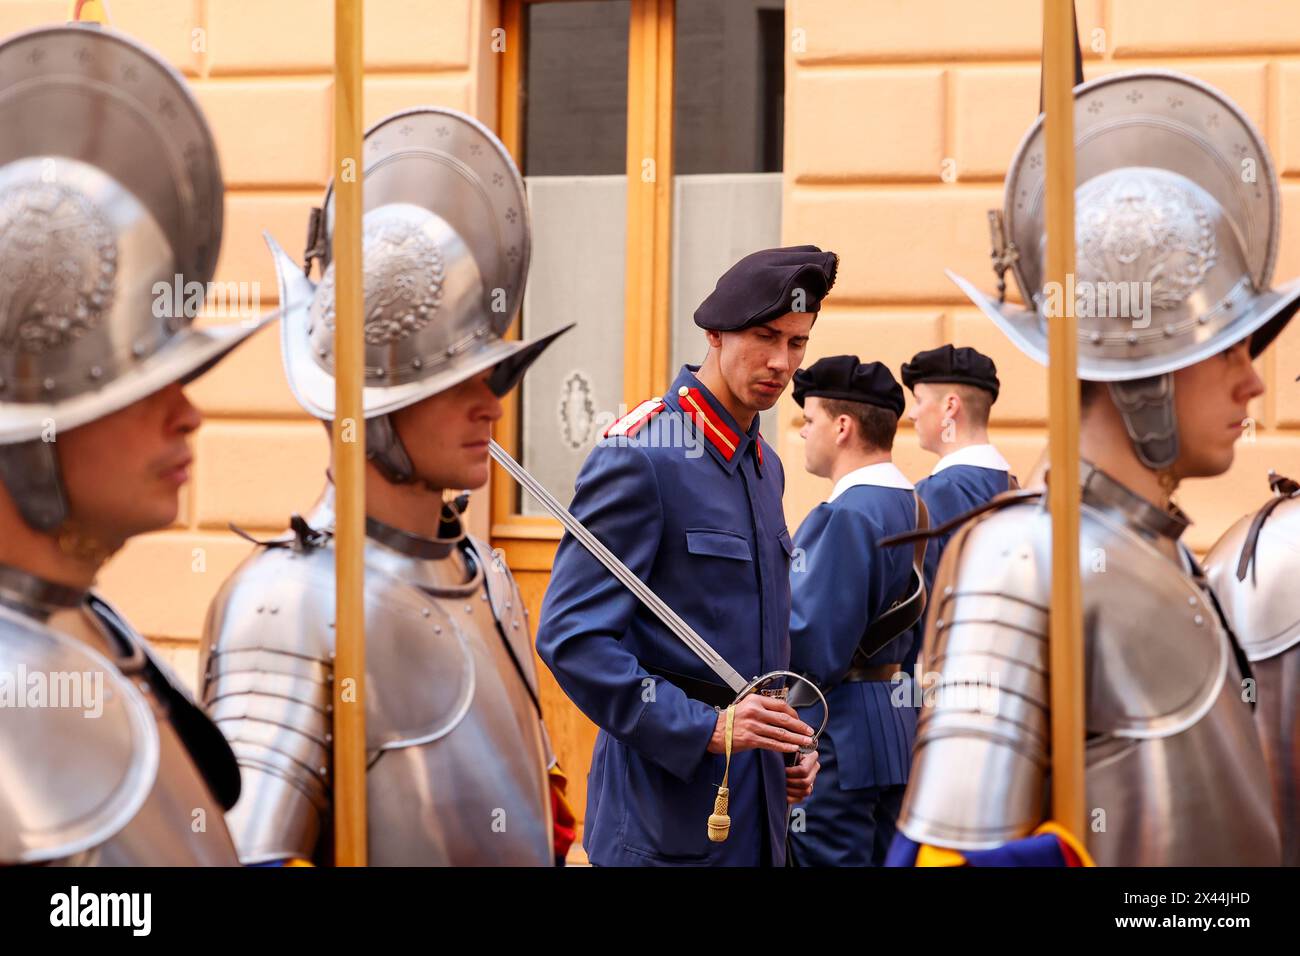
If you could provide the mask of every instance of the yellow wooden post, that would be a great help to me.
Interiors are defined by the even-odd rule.
[[[336,864],[340,866],[365,866],[367,861],[364,586],[365,426],[362,398],[364,372],[362,246],[363,181],[362,38],[363,0],[335,0],[334,141],[333,191],[334,201],[333,259],[336,285],[335,414],[333,433],[333,475],[336,488],[336,645],[334,669],[334,811]]]
[[[1085,831],[1083,653],[1079,543],[1079,391],[1077,375],[1077,335],[1073,304],[1062,294],[1063,315],[1049,317],[1049,504],[1052,520],[1052,578],[1049,643],[1052,744],[1052,811],[1054,819],[1082,841]],[[1075,160],[1074,143],[1074,53],[1072,0],[1043,0],[1043,62],[1046,159],[1047,282],[1066,290],[1066,277],[1075,270],[1074,223]]]
[[[628,193],[625,321],[624,401],[630,406],[668,386],[670,376],[668,367],[671,278],[671,215],[673,180],[672,124],[675,0],[632,0],[629,33],[627,172]]]

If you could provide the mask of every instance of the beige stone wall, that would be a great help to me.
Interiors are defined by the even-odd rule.
[[[226,184],[224,241],[216,281],[259,283],[262,308],[276,307],[277,281],[261,232],[268,229],[293,257],[301,257],[310,207],[319,203],[330,173],[332,142],[333,3],[329,0],[111,0],[115,27],[162,53],[188,79],[214,130]],[[194,479],[182,492],[182,515],[174,528],[133,540],[103,571],[99,586],[135,624],[158,643],[188,682],[196,677],[197,643],[210,597],[251,547],[226,529],[231,521],[261,537],[284,528],[290,513],[310,507],[323,482],[329,447],[323,428],[300,411],[287,388],[281,368],[278,326],[272,325],[188,390],[206,417],[194,441]],[[496,121],[496,65],[485,40],[497,19],[496,0],[367,0],[365,24],[365,122],[369,124],[400,108],[423,104],[444,105],[473,113],[491,125]],[[67,19],[69,0],[0,0],[0,35]]]
[[[1037,113],[1042,3],[1025,0],[789,0],[784,231],[786,242],[814,242],[841,253],[840,278],[813,335],[807,361],[845,351],[886,362],[895,370],[916,351],[949,342],[977,347],[996,358],[1003,386],[993,413],[994,441],[1023,475],[1045,449],[1046,381],[1043,369],[1025,357],[945,279],[945,266],[992,290],[986,210],[1001,207],[1001,182],[1015,148]],[[1122,69],[1154,66],[1184,71],[1222,89],[1245,109],[1267,138],[1283,184],[1282,242],[1274,284],[1300,276],[1300,2],[1277,0],[1076,0],[1087,79]],[[1219,479],[1190,483],[1177,497],[1195,521],[1186,540],[1202,551],[1237,517],[1267,497],[1266,470],[1300,475],[1300,328],[1293,326],[1259,362],[1270,391],[1252,407],[1255,433],[1240,443],[1235,467]],[[827,483],[803,473],[794,402],[783,398],[779,449],[787,466],[787,515],[792,528],[830,490]],[[935,463],[905,426],[895,450],[900,467],[916,480]]]

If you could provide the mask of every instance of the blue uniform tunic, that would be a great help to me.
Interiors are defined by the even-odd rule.
[[[718,713],[663,677],[664,671],[718,684],[722,682],[568,534],[559,546],[540,616],[536,648],[568,696],[599,727],[589,779],[583,844],[596,865],[783,865],[786,811],[784,761],[777,752],[749,751],[733,755],[730,776],[730,838],[721,844],[707,840],[707,823],[723,773],[724,757],[706,752]],[[758,419],[744,432],[696,378],[697,367],[685,366],[661,401],[644,406],[614,426],[588,457],[579,474],[570,511],[746,678],[789,666],[790,559],[793,548],[782,509],[784,478],[779,458],[758,433]]]
[[[896,685],[887,680],[842,682],[867,627],[899,599],[911,592],[913,551],[907,547],[879,548],[876,541],[915,528],[915,500],[910,484],[891,463],[883,463],[860,469],[841,480],[830,500],[814,509],[799,528],[792,576],[791,669],[809,675],[826,693],[831,718],[819,745],[820,770],[812,796],[796,807],[790,834],[792,851],[800,865],[864,865],[883,862],[909,771],[916,721],[916,709],[890,701]],[[865,662],[871,666],[901,662],[916,639],[917,627],[897,637]],[[816,726],[821,717],[820,703],[800,710],[804,720]]]
[[[916,490],[927,506],[931,527],[936,527],[985,503],[995,496],[1009,490],[1011,478],[1006,461],[989,445],[971,446],[943,459],[931,475],[917,483]],[[931,539],[926,551],[925,576],[927,590],[931,589],[944,548],[958,529],[954,529],[946,534]],[[921,643],[919,639],[906,659],[907,673],[913,674]]]

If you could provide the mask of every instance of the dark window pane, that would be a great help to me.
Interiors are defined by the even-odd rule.
[[[524,172],[528,175],[592,175],[625,173],[627,126],[627,73],[630,0],[574,0],[527,5],[527,47],[524,99]]]
[[[575,1],[528,5],[523,156],[533,235],[532,261],[523,304],[522,331],[525,338],[538,337],[576,320],[580,324],[533,365],[521,386],[519,447],[524,465],[563,502],[569,502],[578,470],[604,427],[613,420],[622,401],[627,199],[626,170],[629,2]],[[531,497],[520,493],[515,506],[525,515],[545,514]]]
[[[774,172],[782,169],[784,78],[784,0],[678,0],[676,7],[675,48],[674,167],[675,174]]]

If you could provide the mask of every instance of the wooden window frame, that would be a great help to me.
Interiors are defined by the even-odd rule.
[[[670,330],[674,53],[675,0],[630,0],[626,163],[627,201],[623,401],[629,408],[667,386],[669,379]],[[549,570],[563,528],[549,516],[523,515],[514,507],[517,495],[513,480],[494,462],[491,492],[491,539],[505,550],[508,563],[518,570]],[[521,170],[525,63],[527,48],[525,8],[531,4],[563,0],[501,0],[501,20],[507,42],[498,67],[498,134]],[[517,389],[503,400],[503,414],[494,427],[494,438],[517,458],[521,389]],[[518,325],[508,335],[518,337]]]

